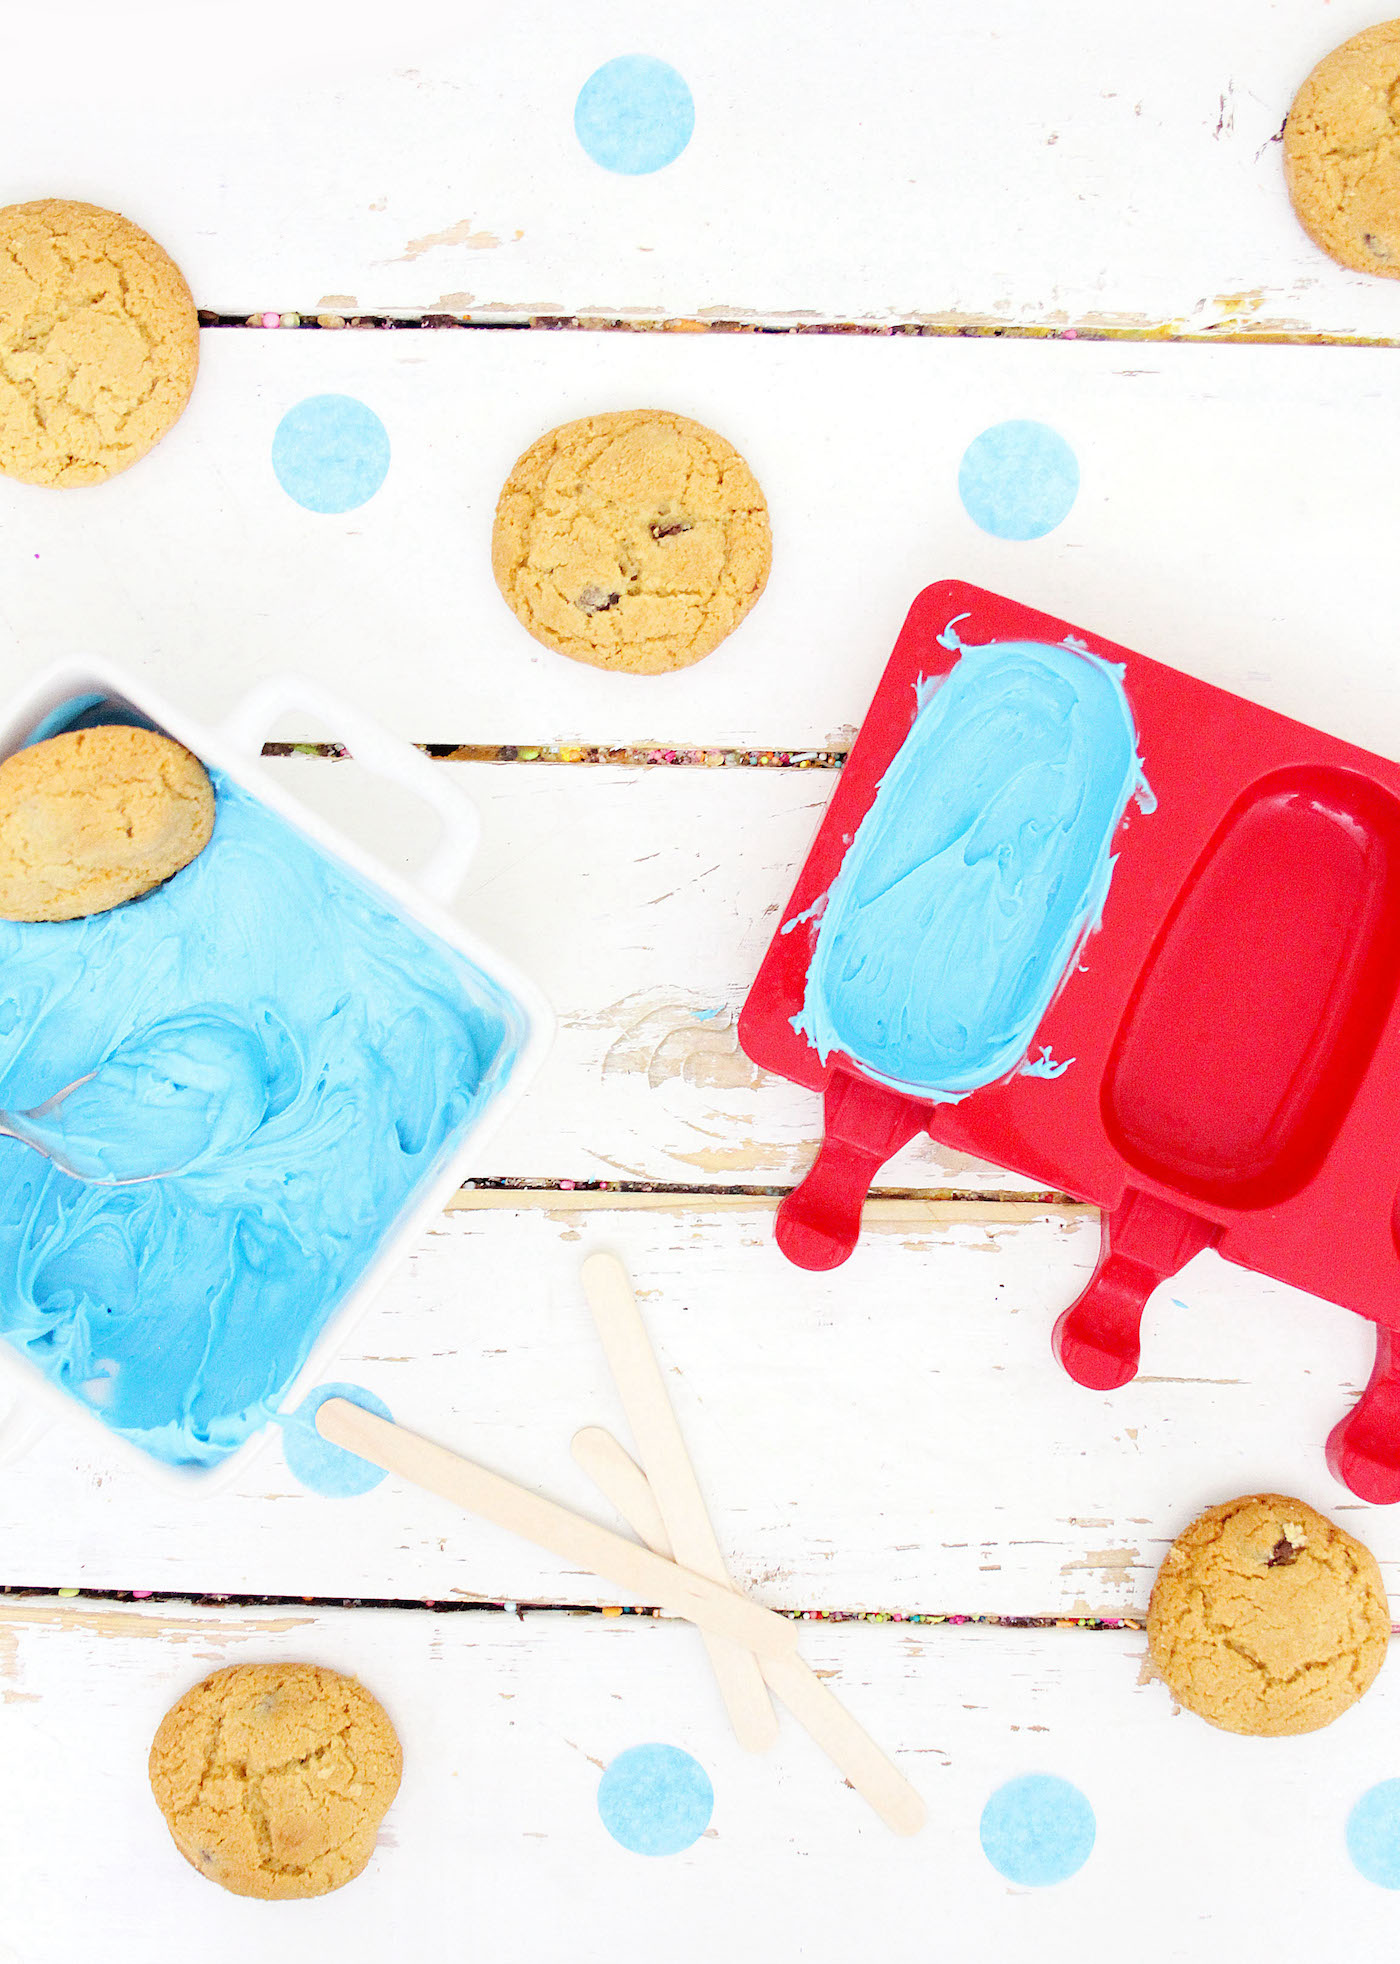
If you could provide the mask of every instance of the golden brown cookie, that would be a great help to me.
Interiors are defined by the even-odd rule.
[[[689,418],[656,409],[595,415],[551,430],[518,459],[499,496],[491,558],[498,587],[524,626],[541,643],[582,662],[634,673],[657,674],[685,667],[707,655],[737,626],[765,588],[771,560],[771,535],[764,496],[745,462],[725,439]]]
[[[179,270],[155,240],[118,213],[83,203],[52,199],[0,208],[0,471],[30,483],[69,486],[94,483],[120,472],[143,456],[177,420],[190,396],[198,361],[198,321],[189,291]]]
[[[1152,1661],[1180,1704],[1225,1730],[1269,1736],[1308,1732],[1330,1723],[1367,1690],[1385,1658],[1391,1628],[1387,1597],[1375,1558],[1361,1543],[1301,1501],[1271,1493],[1237,1499],[1209,1509],[1177,1538],[1161,1566],[1148,1609],[1148,1638]]]
[[[1284,134],[1284,158],[1290,195],[1300,221],[1316,243],[1345,266],[1400,279],[1400,23],[1399,19],[1372,26],[1333,50],[1312,71],[1300,88],[1288,113]]]
[[[401,1751],[395,1731],[381,1706],[358,1681],[312,1663],[241,1665],[217,1671],[187,1692],[162,1719],[151,1748],[148,1777],[177,1848],[198,1871],[234,1894],[274,1900],[323,1895],[353,1879],[368,1863],[382,1818],[401,1782]]]
[[[17,752],[0,764],[0,918],[23,921],[61,921],[109,910],[157,886],[194,859],[210,841],[216,807],[210,779],[196,756],[167,736],[137,727],[104,726],[59,735]]]

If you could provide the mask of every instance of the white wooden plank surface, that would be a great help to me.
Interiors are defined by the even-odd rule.
[[[1359,1504],[1326,1474],[1322,1441],[1369,1371],[1371,1332],[1359,1319],[1206,1257],[1156,1295],[1145,1326],[1143,1377],[1114,1395],[1092,1394],[1065,1379],[1048,1351],[1052,1321],[1087,1279],[1098,1245],[1092,1221],[875,1228],[843,1269],[821,1276],[792,1269],[772,1245],[772,1213],[680,1207],[646,1214],[528,1209],[449,1214],[350,1337],[334,1374],[374,1390],[403,1423],[555,1498],[606,1519],[568,1449],[574,1430],[593,1422],[628,1436],[578,1282],[578,1262],[593,1246],[613,1247],[629,1262],[730,1571],[769,1607],[1115,1615],[1141,1613],[1164,1548],[1201,1507],[1249,1490],[1293,1491],[1346,1523],[1373,1547],[1393,1588],[1400,1579],[1400,1512]],[[76,1430],[57,1426],[5,1473],[4,1577],[25,1584],[407,1599],[611,1602],[610,1589],[387,1479],[365,1498],[332,1503],[301,1490],[272,1442],[231,1492],[173,1498]]]
[[[525,744],[564,736],[605,743],[843,745],[861,718],[911,599],[931,578],[967,577],[1380,750],[1400,754],[1400,684],[1384,565],[1400,526],[1400,403],[1391,351],[682,335],[398,332],[290,334],[208,330],[202,375],[188,414],[151,458],[104,486],[58,493],[0,478],[0,686],[73,649],[102,648],[206,716],[227,711],[255,678],[293,666],[312,673],[414,740]],[[720,427],[748,456],[769,496],[775,539],[774,575],[759,605],[715,655],[669,678],[608,675],[539,647],[504,606],[489,571],[489,538],[498,489],[517,453],[544,428],[585,412],[654,401]],[[1079,455],[1082,489],[1065,523],[1039,542],[1012,543],[981,533],[961,508],[955,482],[964,446],[991,422],[1036,417],[1059,429]],[[339,518],[305,512],[282,493],[269,466],[272,434],[287,407],[325,390],[361,396],[386,422],[394,451],[388,479],[370,503]]]
[[[1388,562],[1400,507],[1391,461],[1400,429],[1389,351],[681,336],[212,332],[191,414],[140,470],[73,499],[0,480],[0,689],[83,645],[125,658],[201,715],[221,716],[259,675],[302,667],[417,741],[843,747],[917,587],[951,573],[982,581],[1384,752],[1400,753]],[[1380,1948],[1394,1905],[1348,1866],[1341,1829],[1360,1791],[1392,1773],[1389,1670],[1362,1710],[1317,1737],[1256,1747],[1199,1726],[1140,1676],[1140,1635],[812,1624],[803,1647],[929,1795],[931,1830],[907,1847],[885,1836],[791,1727],[768,1762],[735,1751],[693,1631],[647,1620],[469,1614],[133,1609],[0,1603],[0,1835],[7,1853],[0,1964],[55,1964],[93,1937],[119,1962],[197,1942],[206,1958],[380,1957],[406,1939],[590,1959],[645,1945],[698,1961],[743,1930],[756,1952],[816,1959],[1016,1945],[1053,1957],[1114,1938],[1144,1959],[1288,1959]],[[1333,268],[1293,223],[1274,139],[1294,86],[1322,52],[1375,17],[1361,0],[941,5],[894,0],[666,15],[628,0],[581,9],[339,5],[69,5],[6,25],[14,72],[49,75],[62,43],[62,114],[38,87],[7,105],[5,196],[76,195],[123,207],[165,240],[209,308],[825,320],[1400,337],[1400,288]],[[1400,1583],[1400,1517],[1352,1501],[1325,1474],[1322,1438],[1367,1375],[1371,1335],[1359,1320],[1205,1257],[1153,1300],[1142,1379],[1106,1398],[1068,1384],[1048,1356],[1049,1327],[1091,1269],[1097,1232],[1084,1218],[875,1222],[846,1270],[803,1276],[775,1253],[769,1206],[578,1210],[563,1203],[447,1215],[348,1341],[342,1366],[411,1424],[606,1519],[567,1451],[579,1423],[624,1424],[576,1283],[581,1253],[613,1245],[630,1260],[723,1546],[741,1583],[774,1607],[1138,1615],[1169,1538],[1208,1501],[1263,1486],[1298,1492],[1363,1535]],[[827,792],[827,774],[448,767],[470,785],[486,824],[461,911],[540,980],[563,1012],[551,1064],[481,1170],[521,1177],[767,1183],[795,1178],[813,1144],[813,1100],[746,1071],[732,1020]],[[771,591],[738,637],[694,672],[661,682],[593,675],[529,643],[491,587],[486,545],[498,482],[520,447],[555,420],[648,400],[712,421],[744,448],[770,494],[778,550]],[[394,1483],[342,1504],[300,1490],[273,1442],[239,1489],[181,1505],[61,1427],[7,1469],[2,1578],[51,1585],[588,1603],[608,1591]],[[269,1911],[220,1896],[179,1862],[144,1791],[145,1748],[168,1702],[216,1663],[298,1654],[363,1673],[403,1730],[409,1774],[368,1877],[320,1905]],[[956,464],[972,435],[1008,415],[1051,422],[1077,450],[1083,487],[1067,522],[1033,546],[986,538],[957,503]],[[696,138],[654,178],[612,178],[586,161],[571,132],[574,94],[600,61],[639,48],[673,60],[696,95]],[[361,395],[390,428],[394,465],[373,503],[338,520],[304,514],[277,489],[267,451],[283,410],[325,389]],[[713,1834],[667,1865],[624,1855],[596,1822],[597,1769],[644,1737],[689,1745],[716,1779]],[[1099,1848],[1073,1883],[1028,1893],[995,1877],[976,1845],[979,1807],[999,1781],[1034,1768],[1076,1779],[1098,1810]],[[286,779],[406,862],[424,841],[417,817],[366,790],[357,768],[288,762]],[[885,1175],[900,1187],[1005,1183],[923,1148]]]
[[[1397,1685],[1392,1661],[1361,1706],[1319,1734],[1262,1743],[1217,1732],[1174,1707],[1161,1684],[1140,1681],[1145,1641],[1134,1633],[806,1624],[802,1648],[926,1795],[931,1817],[922,1835],[903,1843],[881,1828],[786,1717],[777,1749],[756,1759],[734,1745],[691,1631],[646,1621],[385,1612],[277,1614],[17,1603],[0,1606],[6,1912],[0,1950],[4,1964],[62,1964],[100,1933],[103,1957],[125,1964],[197,1946],[207,1964],[297,1964],[309,1954],[370,1964],[405,1946],[537,1959],[661,1953],[694,1964],[727,1950],[831,1964],[859,1953],[913,1961],[934,1940],[951,1955],[1009,1951],[1062,1959],[1112,1942],[1146,1964],[1228,1956],[1246,1964],[1382,1952],[1393,1938],[1394,1900],[1350,1867],[1343,1839],[1347,1813],[1370,1784],[1393,1775]],[[306,1657],[361,1676],[384,1702],[404,1742],[404,1780],[368,1869],[353,1885],[313,1903],[266,1905],[224,1895],[176,1854],[145,1784],[148,1742],[163,1712],[189,1684],[219,1664]],[[651,1740],[677,1744],[702,1761],[716,1789],[711,1829],[683,1855],[648,1861],[613,1843],[596,1814],[599,1773],[622,1749]],[[1002,1782],[1034,1770],[1073,1780],[1095,1809],[1097,1843],[1078,1875],[1052,1888],[1014,1887],[993,1871],[978,1843],[981,1807]]]
[[[1291,216],[1276,137],[1295,88],[1325,51],[1385,12],[1369,0],[1148,0],[1131,7],[1079,0],[1049,10],[1026,0],[867,0],[858,9],[834,0],[753,8],[735,0],[662,14],[643,0],[608,0],[574,9],[528,0],[509,9],[409,0],[387,13],[366,0],[239,1],[188,9],[174,0],[104,9],[70,0],[60,10],[16,10],[6,45],[17,72],[44,72],[63,42],[63,114],[42,89],[18,93],[5,118],[6,195],[80,195],[129,210],[182,260],[201,306],[246,314],[255,308],[466,309],[492,319],[540,312],[897,319],[1271,328],[1397,336],[1400,304],[1394,283],[1345,272],[1313,247]],[[685,75],[696,104],[695,136],[679,161],[650,177],[619,178],[590,163],[572,131],[575,95],[599,63],[636,50],[664,57]]]
[[[583,767],[438,763],[480,808],[482,844],[455,912],[542,986],[560,1019],[556,1041],[539,1079],[483,1151],[478,1171],[488,1177],[658,1182],[698,1186],[791,1184],[807,1170],[819,1142],[820,1104],[816,1095],[753,1068],[737,1045],[737,1016],[835,781],[832,770]],[[372,852],[409,873],[431,848],[435,818],[353,762],[290,758],[268,762],[284,785]],[[1027,1189],[1029,1184],[924,1139],[892,1160],[879,1182],[884,1188]]]

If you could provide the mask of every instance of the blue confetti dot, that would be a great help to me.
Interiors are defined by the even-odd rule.
[[[305,399],[284,414],[272,440],[272,466],[280,484],[292,499],[313,513],[338,514],[360,507],[376,493],[386,476],[390,459],[390,441],[382,421],[368,406],[352,397],[330,393]]]
[[[1400,1779],[1391,1779],[1370,1788],[1355,1805],[1346,1824],[1346,1845],[1352,1862],[1363,1877],[1383,1888],[1400,1890]]]
[[[1095,1842],[1095,1818],[1091,1805],[1079,1789],[1061,1777],[1037,1774],[1024,1776],[1004,1784],[988,1800],[981,1816],[980,1834],[983,1850],[994,1868],[1012,1882],[1029,1886],[1046,1886],[1075,1875],[1089,1857]]]
[[[322,1495],[335,1498],[352,1497],[369,1492],[385,1478],[384,1470],[323,1438],[315,1426],[315,1413],[330,1398],[342,1398],[386,1419],[393,1418],[388,1406],[361,1386],[337,1382],[318,1386],[294,1412],[276,1418],[283,1430],[283,1453],[290,1471],[302,1485]]]
[[[1072,448],[1055,430],[1035,421],[1013,420],[993,425],[973,440],[962,457],[958,477],[958,491],[967,513],[982,530],[1004,539],[1023,541],[1039,538],[1059,525],[1073,506],[1079,487],[1079,467]]]
[[[598,1788],[598,1807],[603,1824],[616,1841],[634,1853],[661,1857],[684,1851],[698,1839],[710,1822],[714,1798],[712,1784],[703,1767],[688,1752],[663,1744],[645,1744],[625,1750],[607,1767]]]
[[[670,164],[685,150],[694,129],[694,102],[684,78],[668,63],[647,55],[625,55],[605,63],[587,79],[576,100],[574,119],[576,133],[587,154],[602,167],[620,174],[649,174]]]

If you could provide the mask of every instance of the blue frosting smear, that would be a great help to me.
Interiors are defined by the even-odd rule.
[[[1121,669],[1077,649],[1027,641],[964,648],[949,674],[919,683],[916,717],[845,857],[820,920],[802,1010],[792,1021],[823,1058],[840,1051],[877,1080],[932,1101],[954,1101],[1016,1070],[1083,939],[1098,923],[1112,878],[1114,834],[1135,791],[1147,798]],[[1033,1074],[1055,1075],[1047,1054]]]
[[[158,890],[111,912],[61,924],[0,922],[0,1107],[23,1113],[90,1072],[97,1073],[46,1121],[51,1143],[106,1178],[179,1168],[173,1175],[122,1187],[91,1185],[60,1172],[19,1141],[0,1138],[0,1334],[114,1430],[166,1463],[211,1465],[226,1457],[275,1412],[326,1320],[360,1277],[411,1198],[504,1080],[524,1033],[523,1012],[508,993],[427,930],[417,927],[231,780],[214,771],[215,833],[205,852]]]

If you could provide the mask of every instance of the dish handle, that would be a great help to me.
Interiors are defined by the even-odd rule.
[[[221,728],[219,735],[250,761],[257,762],[269,727],[282,715],[295,710],[311,716],[343,741],[352,760],[425,801],[441,822],[439,837],[426,863],[409,879],[429,899],[446,906],[459,889],[479,839],[476,810],[447,780],[446,775],[411,744],[387,733],[370,719],[303,677],[289,675],[271,678],[253,687]]]
[[[1103,1222],[1100,1257],[1088,1286],[1056,1322],[1051,1339],[1055,1354],[1068,1375],[1083,1386],[1100,1390],[1118,1389],[1136,1376],[1140,1355],[1140,1323],[1148,1298],[1161,1282],[1176,1274],[1194,1255],[1219,1240],[1218,1226],[1139,1190],[1129,1189],[1121,1202]]]
[[[816,1160],[801,1184],[781,1202],[774,1231],[780,1249],[795,1265],[811,1270],[828,1270],[847,1260],[858,1239],[863,1206],[871,1185],[881,1166],[928,1125],[929,1107],[835,1065],[829,1073],[824,1092],[824,1134]]]
[[[9,1407],[0,1419],[0,1465],[9,1464],[21,1458],[53,1424],[52,1414],[41,1405],[20,1394],[13,1398]]]

